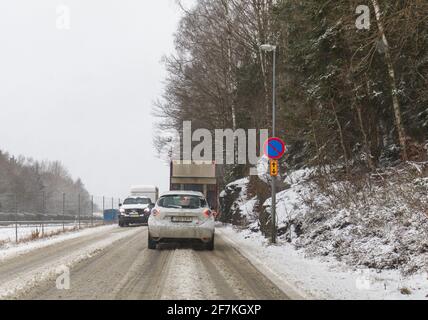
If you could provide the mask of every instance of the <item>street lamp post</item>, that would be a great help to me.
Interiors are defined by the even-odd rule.
[[[273,97],[272,98],[272,137],[276,137],[276,46],[268,44],[261,45],[261,50],[268,52],[273,52],[273,80],[272,85],[273,83],[272,93]],[[272,193],[271,213],[272,219],[272,237],[271,241],[275,244],[277,241],[276,215],[276,177],[271,177],[272,179],[271,185]]]

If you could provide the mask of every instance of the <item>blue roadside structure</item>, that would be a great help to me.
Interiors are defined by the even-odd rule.
[[[107,209],[109,210],[104,210],[103,216],[104,218],[104,222],[107,223],[113,223],[117,222],[119,214],[119,210],[115,209]]]

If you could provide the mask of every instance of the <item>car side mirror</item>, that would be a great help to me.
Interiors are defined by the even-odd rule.
[[[119,203],[119,207],[122,207],[122,203]]]

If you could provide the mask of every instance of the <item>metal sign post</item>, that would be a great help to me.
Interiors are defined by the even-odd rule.
[[[277,243],[277,234],[276,211],[276,179],[279,174],[279,161],[284,155],[287,149],[285,143],[279,138],[274,137],[267,140],[264,146],[264,152],[266,156],[270,159],[270,175],[272,179],[272,201],[271,205],[272,227],[272,243]]]

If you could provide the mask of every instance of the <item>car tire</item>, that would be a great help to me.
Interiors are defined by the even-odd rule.
[[[210,242],[206,243],[205,245],[205,249],[209,251],[213,251],[214,249],[214,244],[215,240],[214,237],[215,239],[214,234]]]
[[[119,222],[119,227],[123,228],[123,223],[121,222]]]
[[[153,237],[150,236],[150,234],[148,234],[148,249],[153,250],[155,250],[157,247],[157,242],[151,238]]]

